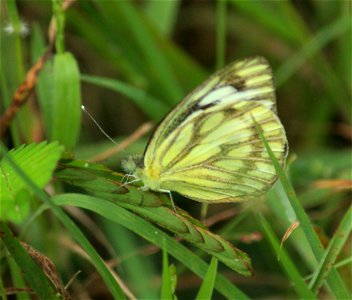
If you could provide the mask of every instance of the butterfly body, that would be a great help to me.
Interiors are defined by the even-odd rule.
[[[194,200],[211,203],[240,201],[263,193],[269,189],[277,178],[275,170],[259,135],[257,125],[261,128],[264,135],[279,162],[283,165],[287,154],[287,142],[284,129],[276,113],[276,105],[271,70],[266,60],[260,57],[236,61],[213,75],[202,85],[191,93],[163,119],[151,137],[147,146],[143,157],[132,157],[124,162],[124,168],[144,183],[145,188],[155,191],[174,191]]]

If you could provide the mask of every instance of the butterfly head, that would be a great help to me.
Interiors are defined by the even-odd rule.
[[[133,155],[122,161],[122,166],[125,171],[129,174],[133,175],[137,179],[141,180],[144,184],[144,189],[148,189],[156,191],[161,189],[160,182],[160,168],[145,168],[144,163],[144,156],[139,156]]]
[[[122,161],[122,166],[124,170],[128,173],[136,176],[138,172],[138,170],[143,169],[144,165],[143,161],[143,157],[139,155],[133,155],[128,157]]]

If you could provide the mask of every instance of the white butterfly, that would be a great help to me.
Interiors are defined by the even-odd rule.
[[[143,156],[132,156],[123,162],[123,167],[137,179],[144,183],[144,188],[156,191],[167,192],[174,191],[194,200],[213,203],[224,202],[235,202],[262,194],[270,188],[277,178],[275,169],[256,128],[256,123],[261,127],[263,134],[281,165],[284,164],[288,149],[285,131],[277,115],[271,67],[263,57],[255,57],[234,62],[217,72],[192,92],[169,113],[159,124],[150,139]]]

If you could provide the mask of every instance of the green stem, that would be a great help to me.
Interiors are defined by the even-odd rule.
[[[64,42],[64,33],[65,17],[64,12],[62,6],[62,0],[53,0],[53,11],[55,19],[56,25],[56,33],[55,48],[57,53],[64,53],[65,49]]]

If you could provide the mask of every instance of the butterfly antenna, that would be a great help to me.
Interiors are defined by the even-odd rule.
[[[132,183],[137,182],[142,180],[138,178],[135,179],[131,181],[127,182],[126,182],[119,187],[120,188],[124,187],[131,184]]]
[[[98,123],[94,118],[86,109],[84,105],[81,105],[81,109],[85,112],[98,128],[113,144],[118,145],[104,130]]]
[[[117,191],[121,188],[122,188],[132,183],[136,182],[141,181],[141,180],[137,178],[138,179],[135,179],[129,182],[127,182],[123,184],[118,187]]]

